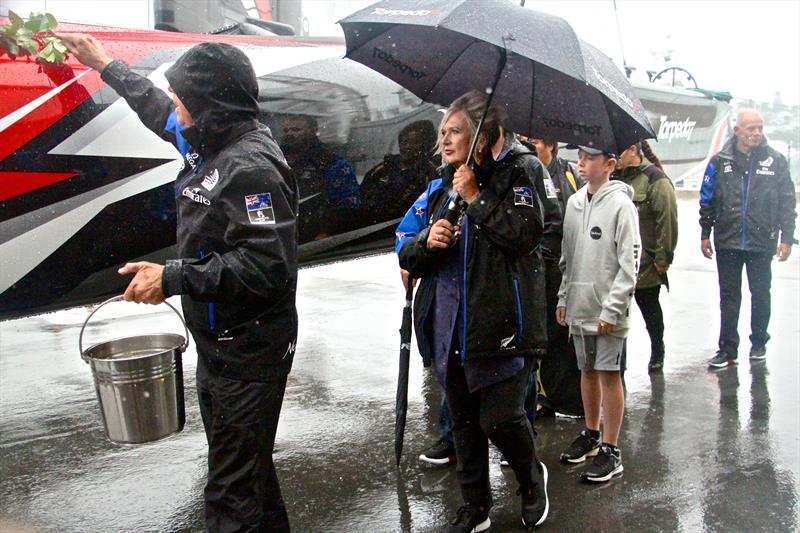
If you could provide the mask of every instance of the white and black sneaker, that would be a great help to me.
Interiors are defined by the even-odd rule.
[[[587,466],[581,476],[585,481],[594,482],[605,482],[623,473],[623,467],[619,448],[613,448],[609,445],[603,443],[591,464]]]
[[[453,444],[442,439],[441,439],[433,445],[419,456],[419,460],[435,465],[445,465],[457,463],[457,458],[455,448]]]
[[[763,345],[753,345],[750,350],[749,357],[750,361],[760,361],[766,359],[766,347]]]
[[[589,457],[597,456],[600,445],[600,440],[592,437],[589,433],[587,429],[583,429],[579,435],[562,453],[560,457],[562,462],[575,464],[582,463]]]
[[[488,530],[491,525],[491,521],[489,517],[489,509],[487,508],[464,505],[458,509],[456,517],[450,522],[450,526],[447,530],[448,533],[479,533]]]
[[[522,486],[518,492],[521,496],[521,503],[522,525],[527,529],[532,529],[539,526],[544,523],[547,518],[549,511],[549,499],[547,491],[548,475],[548,471],[544,463],[539,462],[541,467],[540,478],[540,483],[533,487],[523,489]]]

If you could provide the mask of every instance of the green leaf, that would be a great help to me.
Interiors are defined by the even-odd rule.
[[[18,46],[26,51],[30,54],[35,54],[39,51],[39,47],[36,41],[29,39],[21,40],[17,42]]]
[[[6,47],[4,47],[12,58],[16,57],[19,53],[19,48],[15,43],[11,42],[9,42]]]
[[[40,21],[37,19],[30,19],[24,23],[24,27],[31,31],[33,33],[38,33],[40,30]]]
[[[66,54],[68,50],[67,49],[65,45],[59,40],[55,40],[53,41],[54,45],[54,49],[58,52],[62,54]]]
[[[48,30],[52,31],[56,29],[57,25],[58,25],[57,20],[52,14],[46,12],[45,16],[48,22]]]
[[[24,24],[24,20],[18,15],[13,11],[9,9],[8,14],[8,16],[11,22],[12,22],[12,26],[16,27],[23,26]]]

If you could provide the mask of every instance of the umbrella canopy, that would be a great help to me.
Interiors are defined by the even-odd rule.
[[[589,146],[617,153],[638,141],[656,136],[640,102],[622,72],[600,51],[579,39],[566,20],[519,6],[508,0],[433,0],[427,1],[385,0],[362,10],[340,21],[347,44],[346,57],[364,64],[396,82],[426,101],[446,106],[469,90],[487,91],[495,84],[499,65],[503,67],[493,95],[493,103],[505,109],[509,129],[521,134]]]

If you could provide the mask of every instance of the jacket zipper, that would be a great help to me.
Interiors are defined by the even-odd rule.
[[[467,302],[468,298],[467,285],[467,260],[469,241],[469,223],[468,216],[465,214],[463,221],[464,255],[463,253],[463,282],[462,305],[462,310],[463,318],[462,327],[461,358],[462,364],[465,360],[467,351],[466,341],[467,335]]]
[[[214,310],[214,304],[210,302],[208,304],[208,318],[209,328],[213,331],[216,325],[215,321]],[[205,255],[205,252],[201,249],[198,256],[202,259]]]
[[[747,175],[748,179],[746,192],[744,185],[744,174],[742,174],[741,181],[741,191],[743,204],[742,213],[742,229],[741,242],[740,242],[742,250],[745,250],[747,245],[747,238],[746,234],[747,228],[747,209],[749,201],[749,195],[752,178],[752,170],[754,158],[754,154],[751,150],[749,167]]]

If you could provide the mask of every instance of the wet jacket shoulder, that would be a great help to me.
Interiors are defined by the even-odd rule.
[[[666,269],[673,262],[678,236],[677,200],[673,184],[663,171],[646,160],[639,165],[632,165],[620,171],[616,177],[633,188],[633,201],[639,216],[639,227],[643,251],[637,284],[638,288],[656,287],[662,283],[662,279],[656,270],[654,264]]]
[[[557,263],[560,257],[560,252],[562,233],[563,211],[558,200],[558,188],[547,169],[529,148],[514,139],[513,135],[508,133],[506,147],[507,156],[516,165],[524,165],[527,173],[533,177],[536,194],[542,210],[544,227],[542,240],[540,244],[543,259],[549,262]]]
[[[769,146],[766,140],[750,154],[749,158],[737,152],[735,136],[724,145],[722,150],[711,159],[706,169],[700,191],[700,222],[702,239],[709,239],[713,230],[716,249],[735,249],[768,253],[774,252],[778,242],[791,244],[796,242],[794,235],[796,214],[795,208],[796,202],[794,186],[789,173],[788,164],[784,156]]]
[[[547,168],[554,185],[555,185],[562,214],[566,211],[566,205],[570,197],[579,189],[583,186],[583,182],[578,174],[576,169],[573,164],[559,157],[554,157]]]

